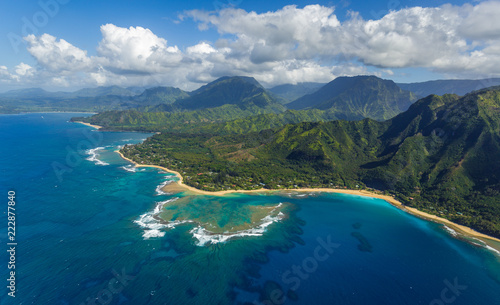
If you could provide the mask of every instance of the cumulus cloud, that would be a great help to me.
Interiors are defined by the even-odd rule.
[[[190,18],[196,22],[200,30],[215,28],[222,37],[216,41],[203,41],[182,49],[155,34],[149,29],[137,26],[125,28],[110,24],[101,26],[102,39],[98,44],[96,55],[89,57],[85,51],[64,40],[46,34],[39,36],[30,35],[26,37],[29,53],[38,61],[35,68],[22,63],[10,71],[5,67],[0,66],[0,79],[16,81],[45,81],[63,86],[78,84],[101,85],[168,85],[191,89],[223,75],[240,75],[253,76],[267,86],[309,81],[326,82],[340,75],[376,74],[380,76],[397,74],[399,68],[424,68],[453,77],[483,77],[500,76],[500,19],[495,17],[500,14],[500,1],[489,1],[459,6],[449,4],[438,7],[411,7],[389,12],[380,18],[371,20],[366,19],[352,11],[346,21],[340,22],[333,7],[311,5],[301,8],[291,5],[267,13],[256,13],[230,7],[214,12],[196,10],[184,12],[179,18],[179,22]]]
[[[186,50],[188,54],[208,54],[212,53],[217,52],[211,45],[205,42],[202,42],[194,46],[188,47],[187,50]]]
[[[63,39],[57,40],[56,37],[47,34],[37,37],[31,34],[24,38],[28,44],[28,51],[37,61],[42,67],[48,70],[57,72],[78,71],[86,71],[91,65],[91,59],[87,56],[87,52],[74,46]]]
[[[20,76],[31,76],[34,74],[35,70],[29,65],[24,63],[21,63],[15,67],[15,73]]]
[[[496,39],[500,38],[500,19],[498,18],[500,10],[500,2],[494,1],[482,3],[474,7],[466,6],[467,12],[468,13],[461,24],[458,29],[461,34],[470,39]]]
[[[163,71],[167,67],[178,65],[182,58],[180,51],[177,46],[167,46],[167,40],[156,36],[151,30],[140,27],[121,28],[111,24],[101,26],[102,39],[97,50],[100,56],[99,61],[102,65],[112,69],[126,73],[153,73]]]
[[[238,40],[231,46],[238,50],[240,54],[249,56],[254,63],[260,63],[291,59],[307,59],[311,53],[321,50],[321,41],[325,38],[325,34],[340,26],[340,22],[334,14],[334,9],[318,5],[312,5],[299,9],[294,4],[273,12],[259,14],[252,12],[247,12],[241,9],[226,9],[213,14],[197,10],[190,11],[185,14],[201,24],[203,29],[213,25],[222,34],[234,34]]]
[[[355,60],[365,66],[371,66],[387,70],[397,68],[422,67],[445,73],[458,73],[462,75],[500,75],[498,56],[500,48],[500,19],[496,18],[500,12],[500,1],[478,3],[475,7],[469,4],[462,6],[446,5],[434,8],[412,7],[390,12],[378,20],[366,20],[353,11],[350,18],[342,23],[338,21],[332,8],[316,5],[307,6],[302,9],[292,6],[287,6],[278,11],[259,14],[238,9],[228,9],[218,12],[191,11],[186,14],[205,27],[215,27],[221,34],[233,34],[236,38],[228,44],[235,54],[249,58],[253,64],[272,63],[294,59],[321,62],[336,60],[336,66]]]

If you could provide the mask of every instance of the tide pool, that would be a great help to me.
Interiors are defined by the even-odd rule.
[[[414,217],[379,199],[348,195],[319,193],[275,192],[252,194],[233,194],[221,197],[183,193],[169,194],[161,191],[161,186],[177,178],[156,168],[135,168],[114,152],[121,146],[143,141],[149,134],[100,132],[84,125],[68,122],[69,118],[82,114],[46,113],[44,114],[0,115],[0,190],[3,197],[4,220],[0,222],[0,264],[3,278],[7,280],[7,194],[10,189],[16,193],[16,298],[8,297],[6,288],[0,289],[0,304],[304,304],[500,304],[500,261],[498,256],[483,247],[454,238],[443,226]]]

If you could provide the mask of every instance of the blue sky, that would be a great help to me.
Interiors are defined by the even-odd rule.
[[[70,90],[101,85],[141,86],[168,85],[189,89],[193,89],[222,75],[251,75],[267,86],[304,81],[326,82],[341,75],[373,74],[400,82],[411,82],[442,78],[479,78],[500,76],[500,64],[500,34],[500,2],[494,1],[453,1],[429,0],[425,1],[403,0],[375,1],[281,1],[241,0],[191,1],[69,0],[23,0],[0,2],[0,91],[25,87],[41,87],[51,90]]]

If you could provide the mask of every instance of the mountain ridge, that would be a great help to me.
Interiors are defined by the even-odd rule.
[[[341,119],[354,120],[368,117],[378,120],[384,120],[394,116],[408,109],[412,102],[416,100],[415,96],[410,92],[400,89],[393,81],[381,79],[375,76],[357,76],[353,77],[338,77],[315,92],[304,96],[288,104],[287,107],[291,109],[298,109],[313,108],[325,110],[326,109],[336,109]]]
[[[193,134],[164,132],[147,140],[142,144],[126,147],[122,152],[134,161],[164,166],[186,174],[185,183],[204,190],[239,189],[254,189],[264,187],[272,189],[300,187],[374,187],[392,192],[405,204],[473,228],[484,233],[500,237],[500,144],[500,86],[474,92],[462,97],[450,94],[442,96],[432,95],[416,102],[406,111],[389,120],[381,122],[369,118],[357,121],[336,120],[325,122],[304,122],[240,134],[209,134],[202,128]],[[214,172],[213,176],[196,174]],[[153,146],[156,155],[150,154]]]

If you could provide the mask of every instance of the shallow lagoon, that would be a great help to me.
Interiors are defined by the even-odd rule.
[[[158,193],[156,187],[175,177],[152,168],[133,169],[114,152],[118,146],[143,140],[147,135],[136,133],[102,133],[85,126],[67,122],[72,114],[29,114],[0,116],[2,148],[0,187],[3,193],[13,188],[17,195],[17,304],[86,304],[90,302],[116,304],[321,304],[441,304],[452,299],[454,304],[495,304],[500,298],[500,264],[498,256],[482,247],[453,238],[443,226],[414,217],[392,206],[383,200],[349,195],[312,193],[307,195],[295,193],[232,194],[224,197]],[[154,216],[160,225],[155,235],[143,236],[152,229],[140,225],[141,216],[153,212],[161,202],[166,202]],[[0,292],[1,304],[14,304],[5,289]],[[176,220],[183,223],[169,227],[165,225]],[[9,258],[2,252],[1,260],[5,262]],[[93,145],[86,148],[85,141]]]

